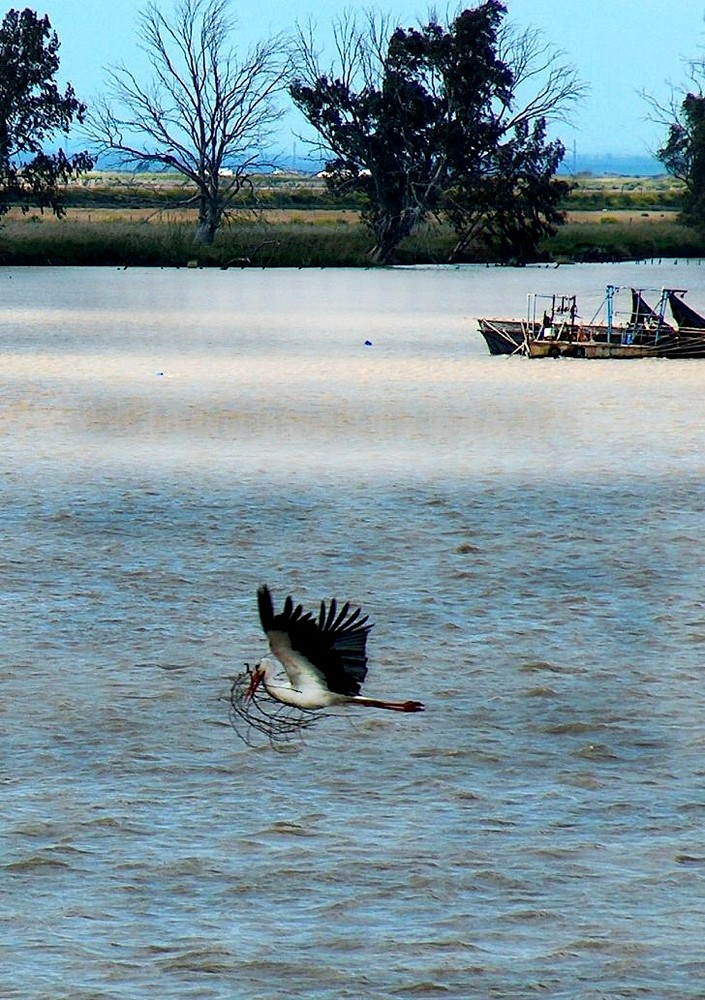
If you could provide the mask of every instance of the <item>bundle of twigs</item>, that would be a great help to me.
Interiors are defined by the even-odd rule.
[[[250,696],[252,672],[247,664],[245,669],[233,679],[229,699],[229,719],[236,733],[248,746],[255,747],[261,743],[260,737],[264,737],[275,750],[284,752],[298,749],[304,733],[326,714],[319,711],[301,709],[280,703],[271,698],[262,687]]]

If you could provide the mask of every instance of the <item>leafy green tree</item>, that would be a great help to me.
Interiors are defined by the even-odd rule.
[[[29,9],[7,11],[0,25],[0,216],[15,205],[27,211],[33,206],[48,208],[59,217],[64,211],[62,186],[93,166],[93,159],[85,152],[69,156],[61,149],[56,152],[46,152],[43,148],[58,132],[67,133],[74,122],[82,123],[87,107],[78,100],[70,84],[61,93],[55,80],[59,65],[59,41],[47,17],[40,17]]]
[[[688,93],[679,107],[673,108],[665,143],[657,152],[657,157],[671,175],[684,182],[686,190],[683,205],[683,221],[698,228],[705,227],[705,98],[702,94]]]
[[[323,72],[316,55],[312,32],[297,34],[296,77],[290,89],[291,97],[318,134],[318,145],[327,155],[331,187],[361,191],[367,201],[363,216],[375,236],[371,259],[383,263],[392,260],[397,247],[422,221],[445,212],[457,230],[459,253],[480,230],[498,242],[505,256],[525,257],[540,236],[557,220],[560,190],[549,183],[563,154],[561,145],[545,143],[545,123],[579,95],[582,89],[572,69],[558,64],[556,54],[538,45],[535,32],[512,38],[503,28],[504,6],[496,0],[487,0],[477,7],[460,12],[446,28],[434,21],[420,28],[387,30],[390,25],[371,16],[363,30],[348,16],[335,24],[337,66]],[[519,87],[530,95],[519,103]]]
[[[458,259],[471,244],[480,243],[493,251],[497,260],[506,263],[524,264],[531,259],[542,239],[554,233],[565,217],[560,205],[572,186],[555,175],[564,154],[564,148],[559,141],[550,143],[546,141],[544,120],[540,118],[531,125],[527,122],[518,123],[492,152],[492,163],[487,169],[460,171],[445,193],[443,207],[456,232],[457,240],[451,259]]]

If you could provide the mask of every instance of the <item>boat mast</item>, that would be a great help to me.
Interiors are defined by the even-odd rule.
[[[607,285],[606,290],[606,306],[607,328],[607,342],[610,343],[612,338],[614,315],[614,298],[615,294],[618,290],[618,287],[613,285]]]
[[[655,342],[658,342],[659,336],[665,325],[665,316],[669,293],[669,289],[662,288],[657,309],[658,313],[658,323],[655,338]]]

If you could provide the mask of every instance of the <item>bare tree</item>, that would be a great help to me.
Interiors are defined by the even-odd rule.
[[[506,131],[524,123],[532,124],[540,118],[546,123],[555,122],[570,122],[570,112],[576,103],[584,98],[589,88],[572,64],[563,61],[565,53],[551,44],[540,29],[531,28],[519,29],[511,22],[503,25],[498,34],[498,57],[512,68],[514,102],[502,108],[503,122]]]
[[[277,100],[287,81],[286,47],[280,34],[257,43],[240,58],[230,43],[235,25],[229,13],[230,0],[176,0],[172,13],[167,16],[151,1],[140,16],[141,47],[146,52],[153,74],[146,84],[122,64],[109,70],[108,93],[96,105],[89,121],[89,133],[101,153],[117,154],[123,164],[138,168],[176,171],[195,184],[198,209],[197,241],[211,244],[229,205],[250,179],[251,172],[265,163],[264,151],[275,126],[285,112]]]

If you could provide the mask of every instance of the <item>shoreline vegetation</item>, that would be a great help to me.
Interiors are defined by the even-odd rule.
[[[359,219],[359,202],[332,198],[321,179],[308,175],[278,173],[257,177],[254,188],[244,192],[230,219],[210,247],[195,243],[196,208],[185,207],[191,192],[179,175],[103,173],[89,173],[66,189],[66,215],[59,220],[47,213],[10,211],[0,223],[0,265],[204,267],[368,267],[372,237]],[[705,236],[677,221],[683,187],[670,177],[579,176],[564,206],[568,219],[553,237],[543,241],[537,261],[551,263],[705,257]],[[431,222],[399,247],[398,264],[447,264],[455,241],[450,226]],[[495,264],[490,250],[476,246],[456,262]]]

